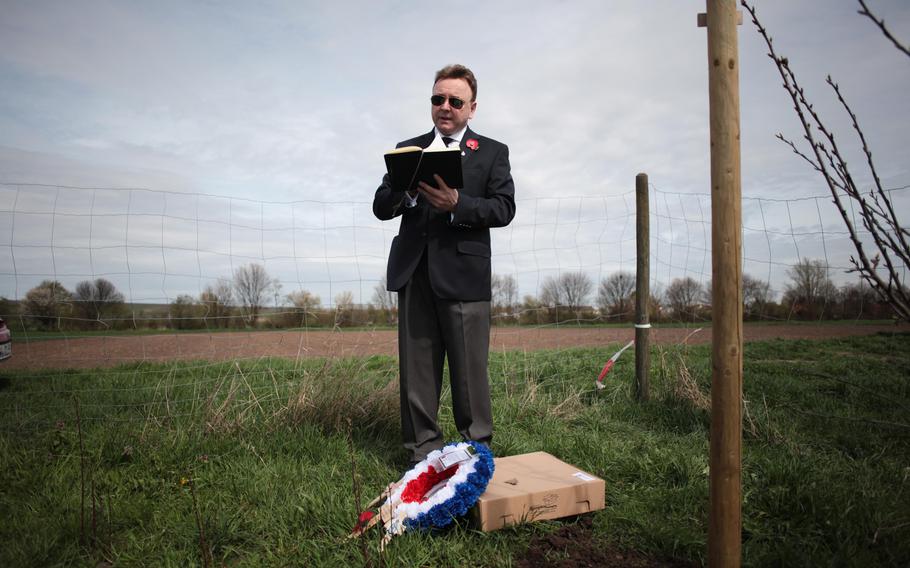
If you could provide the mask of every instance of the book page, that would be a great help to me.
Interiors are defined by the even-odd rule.
[[[385,152],[385,155],[405,153],[412,152],[420,152],[424,150],[418,146],[406,146],[404,147],[398,148]]]

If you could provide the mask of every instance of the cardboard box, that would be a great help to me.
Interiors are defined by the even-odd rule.
[[[479,499],[472,512],[474,522],[482,531],[491,531],[523,522],[557,518],[585,513],[605,508],[605,481],[564,462],[545,452],[535,452],[526,454],[495,459],[495,472],[485,492]]]

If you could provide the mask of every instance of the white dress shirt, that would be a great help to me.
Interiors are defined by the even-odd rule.
[[[442,141],[443,136],[434,125],[434,132],[435,136],[433,141],[427,148],[454,147],[460,146],[461,140],[467,128],[467,125],[459,131],[448,136],[452,141],[448,146]],[[410,208],[415,207],[420,193],[416,193],[413,197],[407,191],[405,194],[405,207]]]

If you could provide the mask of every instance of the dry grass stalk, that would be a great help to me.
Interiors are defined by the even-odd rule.
[[[213,562],[212,554],[205,535],[204,522],[203,524],[202,515],[196,493],[194,480],[190,475],[187,480],[192,498],[195,518],[199,534],[199,540],[198,542],[204,568],[209,568]]]
[[[350,418],[347,419],[347,436],[348,446],[351,462],[351,468],[352,488],[354,500],[354,517],[359,519],[360,514],[363,510],[361,497],[362,491],[362,485],[357,472],[356,455],[353,438],[353,424]],[[363,557],[363,566],[369,566],[372,564],[370,560],[366,538],[360,538],[361,549],[361,553]]]
[[[548,410],[548,415],[555,417],[562,420],[569,420],[578,416],[583,409],[583,405],[581,399],[581,391],[574,390],[566,396],[566,398]]]
[[[154,412],[156,408],[156,404],[147,404],[146,419],[143,424],[143,430],[141,434],[141,439],[144,439],[147,430],[150,424],[154,424],[155,427],[159,428],[163,425],[159,416]],[[162,381],[159,381],[156,385],[154,393],[152,396],[153,401],[158,399],[158,394],[161,388]]]
[[[536,402],[538,397],[539,383],[535,378],[531,376],[530,371],[527,371],[524,376],[525,385],[520,398],[519,403],[520,408],[523,413],[527,411],[529,406],[533,406]]]
[[[752,438],[759,438],[759,429],[755,422],[752,418],[749,409],[749,401],[743,396],[742,406],[744,422],[744,429]]]
[[[689,370],[684,357],[684,353],[675,354],[676,361],[671,364],[667,363],[667,351],[659,349],[660,370],[666,383],[672,385],[670,395],[673,399],[687,402],[697,409],[711,413],[711,398],[703,392]],[[753,417],[750,407],[750,402],[743,396],[742,402],[743,416],[743,430],[754,439],[762,439],[769,443],[779,443],[784,440],[783,436],[772,424],[767,402],[763,397],[764,410],[763,415]]]
[[[239,387],[235,377],[232,377],[230,386],[227,394],[221,402],[217,403],[217,395],[224,383],[224,380],[208,399],[205,410],[206,418],[205,423],[206,431],[210,433],[227,433],[235,431],[241,424],[242,416],[236,416],[234,420],[229,419],[229,413]]]
[[[260,413],[264,414],[264,412],[257,396],[243,372],[238,363],[235,360],[235,366],[244,384],[247,388],[250,394],[251,398],[251,404],[255,404],[259,409]]]
[[[85,509],[84,505],[85,501],[85,457],[84,442],[81,425],[81,415],[78,398],[74,396],[74,400],[76,415],[76,421],[80,447],[80,492],[81,496],[80,511],[80,538],[84,543],[85,537]]]
[[[673,384],[673,397],[679,400],[687,401],[694,407],[700,410],[710,411],[711,405],[710,397],[706,396],[700,388],[690,372],[682,353],[676,355],[677,357],[675,380]]]
[[[363,374],[357,370],[332,372],[332,363],[327,360],[325,365],[317,372],[312,374],[304,372],[299,386],[289,397],[287,408],[283,413],[292,424],[308,423],[317,425],[327,432],[345,432],[347,419],[353,420],[363,430],[395,428],[399,420],[398,381],[390,381],[377,389],[359,379]]]

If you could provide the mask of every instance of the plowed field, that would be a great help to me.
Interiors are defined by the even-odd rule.
[[[29,342],[24,334],[14,336],[13,357],[0,365],[0,370],[108,367],[123,363],[140,361],[161,362],[180,360],[207,360],[214,361],[268,357],[296,358],[307,357],[338,357],[397,354],[397,332],[393,330],[367,331],[275,331],[203,333],[190,333],[132,336],[77,337]],[[577,347],[594,347],[625,343],[634,338],[633,328],[564,327],[537,328],[493,327],[490,347],[495,351],[558,349]],[[798,339],[821,339],[907,330],[906,326],[830,324],[776,325],[748,325],[744,326],[744,341],[766,340],[775,338]],[[651,343],[670,344],[685,342],[692,344],[711,342],[711,327],[663,328],[655,326],[651,331]]]

